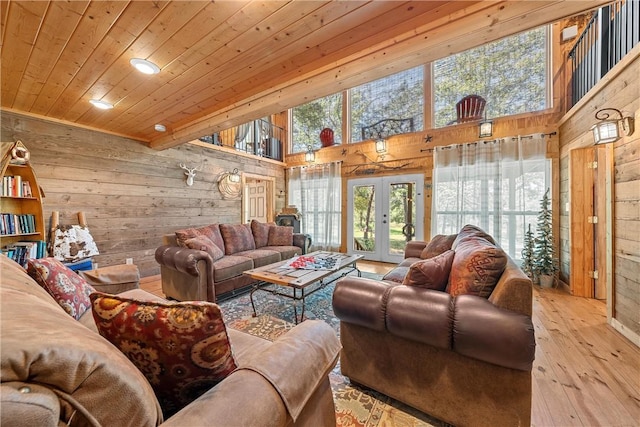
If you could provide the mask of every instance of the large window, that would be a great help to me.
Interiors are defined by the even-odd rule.
[[[424,67],[421,66],[350,89],[351,142],[356,142],[368,139],[373,139],[368,132],[371,126],[375,125],[384,120],[390,125],[384,127],[381,138],[400,133],[414,132],[423,130],[424,104]]]
[[[293,117],[292,153],[305,152],[310,145],[314,150],[320,148],[320,132],[325,128],[331,128],[334,132],[334,142],[339,145],[342,141],[342,93],[338,93],[305,104],[292,109]]]
[[[548,59],[548,27],[542,27],[481,46],[434,62],[433,67],[433,80],[435,127],[442,127],[457,118],[455,104],[466,95],[475,94],[484,97],[486,101],[485,113],[488,118],[511,115],[542,110],[548,107],[547,93]]]
[[[550,162],[545,158],[546,142],[539,134],[531,137],[512,138],[490,143],[476,143],[437,148],[434,153],[433,202],[432,234],[455,234],[466,224],[477,225],[490,234],[513,259],[520,259],[524,240],[524,234],[530,225],[535,235],[540,202],[550,183]]]

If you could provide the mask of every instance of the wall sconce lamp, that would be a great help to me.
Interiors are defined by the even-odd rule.
[[[479,123],[479,136],[480,138],[484,138],[491,137],[492,135],[493,128],[493,124],[492,120],[487,120],[485,116],[485,119]]]
[[[615,142],[621,138],[619,127],[621,125],[624,135],[629,136],[634,133],[634,120],[631,116],[624,117],[620,110],[613,108],[605,108],[596,112],[595,117],[600,121],[591,127],[596,145]],[[610,116],[615,112],[620,118]]]
[[[239,168],[234,168],[234,169],[230,174],[229,172],[228,178],[230,182],[236,183],[240,182],[240,178],[241,179],[238,169]]]
[[[378,139],[377,139],[375,143],[375,148],[377,153],[386,153],[387,149],[386,142],[386,140],[382,138]]]
[[[307,145],[307,150],[305,154],[305,161],[310,163],[315,161],[315,153],[313,150],[311,145]]]

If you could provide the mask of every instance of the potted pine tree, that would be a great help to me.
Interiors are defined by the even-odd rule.
[[[533,271],[542,287],[552,287],[558,267],[555,257],[554,242],[552,226],[552,213],[549,204],[549,189],[546,190],[541,202],[541,209],[538,215],[536,236],[534,240],[533,263]]]
[[[534,266],[533,262],[534,250],[534,235],[531,229],[531,224],[528,224],[528,228],[524,236],[524,246],[521,253],[522,257],[522,269],[527,276],[534,281]]]

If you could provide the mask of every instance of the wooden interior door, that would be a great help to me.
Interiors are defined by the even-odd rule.
[[[594,177],[595,147],[582,148],[570,151],[570,195],[571,199],[570,218],[570,260],[571,264],[570,279],[570,292],[575,296],[594,298],[593,272],[595,268],[594,239],[593,217],[595,216],[594,209]]]
[[[607,296],[606,284],[608,251],[607,250],[606,222],[607,216],[607,200],[606,193],[607,179],[605,166],[608,161],[606,147],[589,147],[570,151],[570,190],[571,198],[570,221],[570,245],[571,261],[570,290],[573,295],[604,300]]]
[[[260,222],[268,222],[267,206],[268,182],[263,180],[251,180],[246,182],[247,202],[247,213],[246,222],[250,222],[254,219]]]

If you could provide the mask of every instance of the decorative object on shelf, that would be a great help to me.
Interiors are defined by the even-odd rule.
[[[242,194],[242,186],[239,173],[237,167],[231,172],[225,172],[220,175],[217,182],[219,190],[221,194],[223,199],[228,200],[236,200],[240,198]]]
[[[181,164],[180,162],[179,167],[185,170],[184,174],[188,177],[187,178],[186,182],[187,186],[192,186],[194,182],[194,179],[197,171],[201,171],[202,169],[202,165],[201,165],[197,167],[189,167],[182,163]]]
[[[16,165],[23,165],[29,162],[30,158],[30,152],[19,139],[14,145],[11,150],[11,158],[10,163]]]
[[[629,136],[633,134],[634,130],[634,118],[630,116],[624,116],[620,110],[613,108],[605,108],[596,112],[595,117],[600,121],[591,127],[596,145],[600,144],[613,143],[621,138],[620,131],[620,126],[625,136]],[[619,118],[615,116],[611,117],[614,112]]]
[[[298,210],[296,206],[289,206],[282,209],[281,213],[277,214],[275,220],[276,224],[280,226],[289,226],[293,227],[294,233],[299,233],[301,226],[301,215]]]
[[[485,116],[484,120],[480,122],[479,127],[479,137],[482,138],[492,137],[493,127],[493,121],[491,120],[486,119],[486,113]]]
[[[311,163],[315,161],[315,153],[311,145],[307,145],[307,150],[305,154],[305,161]]]
[[[382,154],[386,153],[387,149],[387,146],[386,141],[384,138],[381,138],[377,139],[375,144],[376,152]]]
[[[334,145],[334,131],[329,128],[325,128],[321,130],[320,135],[320,140],[322,144],[323,147],[326,147]]]
[[[547,189],[541,201],[541,209],[538,215],[536,236],[534,240],[533,263],[533,271],[542,287],[552,287],[555,278],[555,274],[558,270],[557,261],[555,257],[554,241],[552,225],[552,213],[549,207],[549,189]]]
[[[431,135],[426,135],[424,138],[424,142],[427,143],[432,142],[433,138],[433,136]]]

